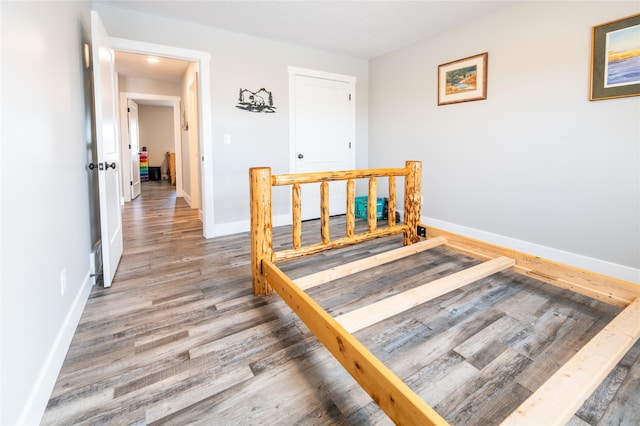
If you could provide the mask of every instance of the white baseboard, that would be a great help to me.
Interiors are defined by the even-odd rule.
[[[505,236],[422,216],[421,220],[423,224],[466,236],[554,261],[630,282],[640,285],[640,270],[630,267],[553,248]],[[214,225],[214,237],[246,232],[250,231],[250,222],[247,220]],[[291,225],[291,215],[286,214],[273,217],[273,227]]]
[[[185,192],[182,195],[183,199],[186,201],[190,208],[192,205],[191,199],[190,195]]]
[[[234,234],[241,233],[249,232],[250,223],[249,220],[239,221],[213,225],[213,237],[217,237]]]
[[[220,224],[214,225],[213,236],[214,237],[229,235],[240,233],[249,232],[250,230],[250,220],[242,220],[244,221],[239,221]],[[278,215],[273,217],[273,227],[288,225],[292,224],[291,215],[284,214],[286,215]]]
[[[480,230],[435,219],[422,216],[421,220],[423,224],[490,243],[519,251],[550,260],[634,283],[640,285],[640,270],[626,266],[561,250]]]
[[[22,410],[18,423],[22,425],[40,424],[43,415],[56,382],[78,324],[87,301],[94,281],[89,271],[85,277],[83,283],[79,289],[51,348],[42,367],[28,399]]]

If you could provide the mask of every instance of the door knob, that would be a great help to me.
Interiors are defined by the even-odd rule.
[[[100,163],[90,163],[89,162],[88,169],[92,171],[98,168],[99,164]]]
[[[107,169],[111,168],[115,170],[116,168],[116,163],[114,162],[110,164],[107,162],[103,163],[105,164],[105,169]]]
[[[298,159],[303,159],[304,157],[304,155],[302,154],[298,154]]]

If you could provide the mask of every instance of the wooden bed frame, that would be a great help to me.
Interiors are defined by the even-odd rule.
[[[449,424],[358,341],[351,333],[502,270],[509,269],[545,282],[622,308],[621,312],[510,415],[503,421],[503,425],[565,424],[640,337],[640,286],[430,227],[420,225],[421,201],[421,161],[407,161],[404,168],[372,169],[317,173],[272,175],[270,167],[250,168],[251,214],[251,264],[254,295],[265,295],[274,289],[323,344],[390,418],[397,424],[444,425]],[[334,318],[305,293],[306,289],[437,246],[441,246],[483,261],[478,265]],[[296,258],[377,238],[403,234],[403,246],[397,249],[306,276],[293,281],[276,266],[277,262]],[[272,186],[291,185],[292,215],[292,249],[274,252],[272,242]],[[301,185],[320,182],[320,243],[302,247]],[[346,236],[332,240],[329,231],[329,181],[347,181]],[[369,179],[367,232],[355,233],[355,179]],[[377,178],[388,178],[388,225],[379,228],[376,216]],[[404,223],[396,223],[396,179],[399,175],[404,178]]]

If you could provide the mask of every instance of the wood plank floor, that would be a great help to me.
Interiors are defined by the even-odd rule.
[[[93,424],[337,425],[387,425],[390,421],[275,294],[259,298],[251,294],[248,233],[205,240],[197,216],[165,181],[145,183],[141,197],[125,206],[123,214],[125,251],[111,289],[93,288],[41,424]],[[358,332],[356,336],[412,388],[453,425],[496,425],[620,311],[616,308],[509,272],[499,273]],[[436,249],[308,290],[311,295],[335,316],[473,265],[477,261],[440,249]],[[573,418],[569,425],[640,425],[640,344],[635,345]],[[293,277],[400,246],[400,239],[395,237],[280,264]],[[288,229],[275,229],[277,246],[288,246]],[[305,222],[304,239],[316,238],[317,223]]]

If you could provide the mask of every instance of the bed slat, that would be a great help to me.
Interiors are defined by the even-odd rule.
[[[306,290],[325,283],[369,269],[378,266],[442,245],[447,243],[447,239],[440,237],[430,239],[411,245],[402,247],[345,264],[334,267],[327,270],[311,274],[294,280],[301,289]]]
[[[395,295],[337,317],[334,319],[347,330],[352,333],[412,308],[449,292],[462,287],[480,279],[513,266],[515,262],[512,258],[500,257],[464,270]]]
[[[565,425],[580,407],[640,337],[640,298],[638,298],[620,313],[552,376],[516,410],[502,423],[503,426],[550,425]]]

